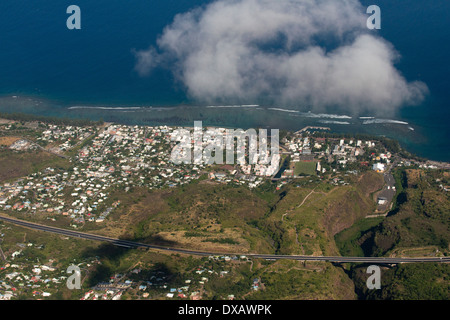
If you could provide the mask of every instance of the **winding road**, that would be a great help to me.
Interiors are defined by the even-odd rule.
[[[305,261],[323,261],[337,263],[346,263],[350,262],[357,263],[384,264],[414,263],[433,262],[439,262],[446,263],[450,262],[450,257],[425,257],[419,258],[385,257],[356,257],[324,256],[285,255],[259,254],[230,253],[218,252],[209,252],[176,248],[167,247],[136,242],[126,240],[111,238],[103,236],[64,229],[33,223],[0,215],[0,220],[27,228],[78,238],[90,240],[108,242],[118,246],[129,248],[144,248],[183,254],[202,256],[244,255],[250,258],[257,258],[269,260],[278,260],[283,259]]]

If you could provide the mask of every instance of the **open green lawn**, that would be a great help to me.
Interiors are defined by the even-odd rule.
[[[316,166],[317,166],[316,162],[309,162],[303,161],[301,162],[297,162],[295,163],[294,176],[305,175],[315,175],[316,173]]]

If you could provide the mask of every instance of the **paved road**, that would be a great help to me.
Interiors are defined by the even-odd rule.
[[[377,211],[380,212],[384,212],[387,214],[389,209],[390,209],[393,199],[396,193],[395,188],[394,190],[395,185],[395,181],[394,177],[391,172],[392,168],[396,165],[397,161],[394,161],[388,168],[384,174],[383,173],[385,185],[382,191],[378,194],[378,198],[385,198],[387,203],[383,204],[379,204],[377,207]]]
[[[269,260],[277,260],[284,259],[306,261],[323,261],[339,263],[353,262],[358,263],[387,264],[409,263],[416,262],[450,262],[450,257],[406,258],[372,257],[341,257],[337,256],[333,257],[321,256],[282,255],[260,254],[227,253],[219,252],[209,252],[166,247],[135,242],[86,233],[47,226],[7,217],[0,215],[0,220],[37,230],[55,233],[72,237],[98,241],[108,242],[118,246],[129,248],[145,248],[199,256],[231,255],[244,255],[251,258],[259,258]]]

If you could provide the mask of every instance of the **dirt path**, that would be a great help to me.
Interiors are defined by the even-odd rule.
[[[302,203],[297,206],[297,208],[301,207],[305,202],[311,194],[315,193],[315,189],[314,189],[303,199]],[[281,221],[284,221],[284,217],[290,213],[293,209],[292,209],[288,211],[282,215],[282,217]]]
[[[315,192],[315,189],[313,189],[304,199],[301,204],[297,206],[297,208],[301,207],[305,202],[309,196]]]

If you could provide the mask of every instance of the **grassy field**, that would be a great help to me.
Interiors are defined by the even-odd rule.
[[[15,137],[3,136],[5,137],[0,137],[0,146],[4,146],[8,147],[10,146],[15,142],[21,138]]]
[[[337,187],[315,180],[308,185],[301,187],[295,181],[278,190],[266,184],[254,190],[230,185],[197,183],[173,189],[151,190],[144,188],[134,188],[126,194],[121,190],[115,191],[110,198],[111,201],[121,200],[121,204],[102,225],[87,222],[84,229],[110,236],[179,247],[203,250],[246,253],[251,252],[267,253],[331,255],[339,253],[334,243],[334,235],[372,212],[374,207],[367,190],[358,185]]]
[[[59,168],[67,168],[71,166],[69,160],[55,156],[43,151],[17,152],[5,149],[0,151],[0,182],[8,181],[17,178],[22,177],[41,170],[48,167]]]
[[[300,162],[296,162],[295,165],[294,172],[294,176],[305,175],[315,175],[316,173],[317,162],[306,162],[302,161]]]
[[[127,195],[119,190],[112,195],[111,200],[120,200],[121,204],[104,224],[103,228],[97,232],[119,237],[148,242],[205,250],[241,252],[245,253],[251,250],[262,252],[272,252],[269,240],[264,238],[251,222],[262,218],[271,209],[267,202],[244,187],[198,183],[175,189],[165,190],[149,190],[145,188],[136,188]]]

